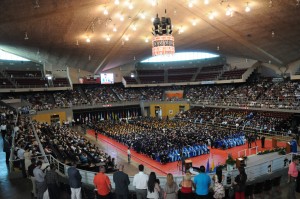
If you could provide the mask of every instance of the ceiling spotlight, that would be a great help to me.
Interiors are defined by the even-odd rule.
[[[137,29],[135,23],[133,26],[133,31],[136,31]]]
[[[154,22],[155,18],[153,16],[151,19],[151,22]]]
[[[86,40],[87,43],[90,43],[91,42],[90,37],[87,37]]]
[[[34,8],[36,9],[40,7],[39,4],[39,0],[35,0]]]
[[[178,34],[182,34],[184,31],[182,25],[178,30]]]
[[[146,43],[150,42],[149,41],[148,36],[145,40]]]
[[[117,32],[117,28],[116,27],[114,23],[113,32]]]
[[[270,8],[273,7],[273,1],[271,0],[269,2],[269,6]]]
[[[206,5],[209,4],[209,0],[204,0],[204,4]]]
[[[129,41],[129,37],[127,36],[126,35],[124,39],[126,40],[124,41]]]
[[[152,0],[151,2],[152,6],[154,6],[158,3],[157,2],[156,0]]]
[[[250,12],[251,10],[250,5],[249,7],[249,2],[247,2],[246,5],[245,10],[246,12]]]
[[[193,19],[192,24],[193,26],[197,26],[195,25],[197,24],[195,19]]]
[[[120,21],[124,21],[124,17],[121,13],[120,17]]]
[[[133,74],[132,72],[130,76],[132,77],[130,78],[132,78],[136,77],[135,76],[134,72]]]
[[[188,4],[188,5],[191,9],[193,6],[193,2],[190,0]]]
[[[232,16],[233,12],[229,4],[226,9],[226,16]]]
[[[128,5],[128,7],[131,11],[133,9],[133,5],[131,1],[130,1]]]
[[[115,5],[119,5],[120,3],[120,1],[118,0],[116,0],[114,1]]]
[[[145,15],[143,11],[140,15],[141,18],[144,19],[145,19]]]
[[[209,19],[212,20],[214,19],[215,15],[215,13],[211,11],[209,14]]]
[[[106,7],[105,8],[103,14],[106,15],[108,15],[108,11]]]
[[[271,34],[274,39],[275,36],[275,32],[273,31],[272,30]]]
[[[29,39],[26,31],[25,34],[24,40],[28,40]]]
[[[109,33],[106,38],[107,41],[110,41],[111,39]]]

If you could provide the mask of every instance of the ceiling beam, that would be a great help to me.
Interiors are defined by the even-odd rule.
[[[188,9],[185,4],[179,3],[177,3],[180,7],[200,18],[208,24],[210,25],[219,31],[223,33],[228,36],[242,45],[246,47],[256,54],[260,56],[262,55],[267,58],[272,60],[272,61],[277,63],[281,65],[283,64],[283,62],[271,54],[259,47],[247,40],[228,26],[222,23],[218,20],[217,19],[209,20],[207,16],[204,14],[202,14],[206,12],[200,7],[196,7],[197,12],[195,12],[195,9]]]
[[[101,2],[93,0],[91,1],[84,0],[82,3],[76,3],[76,6],[72,6],[68,7],[48,9],[48,11],[39,12],[31,14],[27,13],[29,12],[15,11],[16,12],[20,13],[12,16],[14,17],[4,17],[0,18],[0,25],[6,24],[8,23],[12,24],[13,23],[20,23],[32,20],[39,20],[42,18],[54,16],[63,14],[67,12],[77,12],[75,11],[86,9],[93,8],[96,6],[102,5],[101,4]],[[40,8],[36,8],[39,9],[43,9],[41,6]]]

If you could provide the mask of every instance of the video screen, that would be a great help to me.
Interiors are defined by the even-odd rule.
[[[101,84],[114,84],[114,74],[112,73],[101,73]]]

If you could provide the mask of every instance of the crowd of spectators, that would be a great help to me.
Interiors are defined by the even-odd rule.
[[[117,97],[112,91],[109,86],[98,86],[96,87],[90,87],[84,88],[84,92],[87,97],[88,101],[92,104],[107,103],[117,102],[118,101]]]
[[[103,121],[99,122],[95,125],[91,124],[91,127],[95,129],[96,131],[104,134],[129,147],[132,147],[136,152],[144,154],[157,161],[163,164],[174,161],[180,160],[183,156],[188,157],[192,157],[209,153],[208,146],[225,149],[244,144],[244,134],[240,131],[233,129],[226,129],[226,130],[218,128],[205,126],[203,128],[198,124],[186,121],[178,121],[164,120],[146,117],[141,117],[129,121],[129,123],[122,121]]]
[[[58,126],[60,125],[52,125],[42,124],[36,123],[35,127],[42,145],[45,150],[46,155],[50,154],[65,164],[69,164],[73,163],[77,164],[77,167],[86,170],[94,171],[98,171],[100,165],[105,166],[108,172],[114,170],[115,166],[114,158],[111,157],[97,146],[93,144],[83,136],[66,125]]]
[[[192,121],[197,123],[204,124],[208,123],[214,125],[229,126],[244,130],[254,130],[260,132],[266,132],[270,133],[281,132],[288,132],[291,127],[291,122],[290,120],[293,114],[291,113],[270,112],[260,111],[245,110],[233,109],[211,108],[205,107],[199,107],[183,112],[181,112],[175,116],[175,119]]]
[[[88,100],[82,95],[80,88],[74,88],[73,90],[61,91],[54,92],[53,94],[55,101],[55,107],[71,107],[75,105],[79,105],[88,104]]]
[[[72,90],[41,93],[42,92],[20,96],[30,103],[28,110],[33,109],[38,111],[47,110],[57,107],[69,107],[86,104],[91,105],[123,102],[130,101],[138,101],[142,100],[149,101],[175,101],[182,100],[175,97],[173,98],[169,98],[165,95],[165,91],[180,90],[184,91],[183,95],[183,99],[195,104],[227,106],[249,107],[260,108],[283,109],[300,109],[300,86],[299,82],[286,81],[280,82],[272,82],[272,79],[268,78],[256,78],[242,84],[205,85],[189,86],[154,87],[136,88],[124,88],[122,84],[108,85],[91,85],[77,86]]]

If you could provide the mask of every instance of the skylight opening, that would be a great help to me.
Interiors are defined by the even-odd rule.
[[[4,60],[17,61],[31,61],[29,60],[24,58],[10,53],[4,51],[0,49],[0,60]]]
[[[173,62],[180,61],[197,60],[203,59],[214,58],[219,57],[219,55],[209,53],[199,52],[185,52],[183,53],[176,53],[173,55],[167,56],[165,55],[161,56],[157,56],[151,57],[140,62],[143,62],[141,63],[165,62]]]

